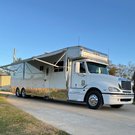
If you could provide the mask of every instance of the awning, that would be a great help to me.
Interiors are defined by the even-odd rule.
[[[64,49],[61,50],[49,53],[47,53],[40,55],[32,57],[31,58],[22,60],[17,62],[2,66],[0,68],[3,68],[19,64],[27,62],[29,63],[33,62],[32,63],[36,61],[42,63],[55,67],[59,67],[57,65],[60,60],[65,56],[66,52],[66,50]],[[51,62],[55,59],[55,64]]]

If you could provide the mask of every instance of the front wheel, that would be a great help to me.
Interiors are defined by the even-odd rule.
[[[88,93],[86,100],[87,106],[91,109],[98,109],[102,107],[103,105],[103,101],[102,94],[100,92],[96,91],[92,91]]]
[[[109,105],[113,108],[120,108],[124,105]]]

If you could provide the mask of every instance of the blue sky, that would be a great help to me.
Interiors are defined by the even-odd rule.
[[[80,36],[80,44],[91,49],[97,50],[105,53],[109,53],[110,60],[115,64],[128,64],[130,61],[135,64],[135,7],[135,0],[0,0],[0,65],[10,64],[12,61],[13,48],[16,48],[17,53],[17,57],[21,57],[23,59],[27,58],[47,52],[53,51],[59,49],[70,46],[78,45],[78,39]]]

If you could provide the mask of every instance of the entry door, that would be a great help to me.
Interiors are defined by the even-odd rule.
[[[73,89],[76,88],[74,89],[79,88],[81,89],[85,87],[86,83],[86,71],[85,62],[75,61],[74,60],[72,67],[72,73],[71,86]]]

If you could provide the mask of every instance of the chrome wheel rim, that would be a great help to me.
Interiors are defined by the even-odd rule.
[[[93,95],[90,95],[88,101],[90,106],[94,106],[93,107],[97,105],[98,103],[98,98],[95,94],[91,94]]]

